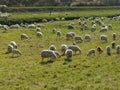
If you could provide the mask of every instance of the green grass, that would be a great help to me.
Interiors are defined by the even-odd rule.
[[[113,30],[109,30],[108,32],[103,33],[99,33],[100,26],[97,25],[97,30],[94,32],[89,31],[91,30],[80,31],[78,23],[78,20],[74,20],[70,21],[58,21],[50,23],[51,22],[45,23],[39,23],[46,25],[40,29],[44,36],[41,38],[36,37],[36,30],[34,29],[28,30],[30,29],[24,28],[14,29],[10,29],[5,33],[3,33],[3,30],[0,30],[0,39],[1,43],[0,48],[0,90],[119,90],[120,88],[120,60],[119,55],[115,54],[115,50],[113,48],[112,51],[112,55],[107,57],[106,52],[106,47],[107,45],[111,45],[112,39],[112,33],[117,33],[117,39],[116,41],[117,45],[120,44],[120,31],[119,33],[120,26],[118,22],[113,20],[109,21],[104,21],[106,25],[107,24],[112,24],[113,26]],[[61,52],[60,51],[60,47],[62,43],[63,44],[71,45],[73,41],[66,41],[66,39],[65,34],[70,31],[74,31],[77,35],[81,35],[83,38],[85,34],[90,34],[92,38],[93,39],[89,42],[78,43],[78,45],[82,50],[82,54],[80,55],[75,55],[72,57],[72,61],[70,62],[65,61],[66,57],[64,56],[60,58],[58,58],[52,63],[46,63],[42,64],[41,61],[40,52],[45,49],[48,49],[51,44],[53,44],[57,47],[57,51]],[[17,57],[13,58],[12,59],[11,54],[5,54],[6,50],[7,52],[7,47],[8,43],[12,40],[13,40],[18,44],[18,48],[23,54],[24,55]],[[87,57],[86,55],[89,49],[94,48],[96,49],[97,46],[101,46],[103,48],[104,52],[103,54],[98,54],[91,56]],[[99,35],[101,35],[102,34],[106,34],[109,38],[108,43],[102,43],[99,39]],[[62,36],[59,38],[55,36],[57,35],[52,33],[52,27],[56,27],[57,30],[62,32]],[[23,33],[26,33],[31,38],[27,40],[20,40],[20,34],[22,34]],[[74,22],[75,24],[75,28],[74,30],[70,30],[66,27],[70,22]],[[87,23],[89,27],[91,26],[90,21],[87,22],[89,23]],[[48,62],[48,59],[45,59],[44,62]]]

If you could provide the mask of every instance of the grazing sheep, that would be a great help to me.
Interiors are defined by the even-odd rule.
[[[20,28],[20,25],[19,24],[14,24],[16,25],[11,25],[10,28],[18,28],[16,29]]]
[[[56,33],[56,28],[53,28],[52,31],[52,33]]]
[[[88,34],[85,35],[85,40],[88,41],[92,40],[91,39],[91,36]]]
[[[31,24],[27,26],[29,27],[28,28],[36,29],[34,28],[36,28],[35,24]]]
[[[101,47],[97,47],[97,51],[100,53],[103,53],[103,49]]]
[[[87,56],[89,56],[93,54],[95,55],[95,49],[90,49],[87,54]]]
[[[74,25],[75,24],[71,23],[68,25],[68,29],[74,29]]]
[[[105,35],[100,35],[100,40],[107,42],[108,42],[108,37]]]
[[[104,26],[106,27],[102,27],[100,30],[100,32],[105,32],[106,31],[107,33],[108,29],[108,26]]]
[[[65,51],[69,48],[68,47],[66,44],[62,44],[61,47],[61,53],[62,51],[64,56],[65,55]]]
[[[83,42],[83,40],[81,36],[76,36],[74,37],[75,41],[76,42]]]
[[[41,53],[42,63],[44,59],[45,58],[56,59],[58,57],[58,53],[54,51],[50,50],[43,50]]]
[[[112,29],[112,25],[110,24],[108,24],[108,29]]]
[[[117,45],[116,48],[116,53],[119,54],[120,54],[120,45]]]
[[[106,49],[107,55],[111,56],[109,55],[111,55],[111,50],[110,46],[107,46]]]
[[[60,32],[62,31],[57,31],[57,36],[60,37],[62,33]]]
[[[13,54],[22,55],[21,51],[17,49],[13,49],[12,52],[12,57],[15,55]]]
[[[51,50],[56,51],[56,49],[55,45],[52,45],[48,48]]]
[[[11,45],[15,48],[17,48],[17,45],[15,41],[11,41],[10,44]]]
[[[115,33],[113,33],[112,36],[113,40],[117,40],[116,39],[117,34]]]
[[[80,50],[79,46],[75,45],[72,45],[67,48],[70,49],[74,52],[75,52],[75,55],[78,50],[81,55],[81,48]]]
[[[48,22],[48,20],[46,19],[42,19],[42,22]]]
[[[39,27],[35,30],[38,32],[39,31],[40,33],[41,29],[40,27]]]
[[[115,49],[116,46],[116,42],[114,40],[111,44],[113,49]]]
[[[14,45],[8,44],[8,48],[7,49],[8,53],[11,53],[14,47],[12,46]]]
[[[42,32],[38,31],[36,32],[38,33],[36,33],[38,37],[42,37],[43,36]]]
[[[22,34],[21,35],[21,40],[26,39],[28,39],[28,35],[24,33]]]
[[[73,51],[71,49],[67,49],[65,52],[65,54],[67,58],[68,59],[72,58],[73,54]]]
[[[66,33],[66,40],[70,40],[74,38],[76,34],[74,33],[76,32],[70,32]]]

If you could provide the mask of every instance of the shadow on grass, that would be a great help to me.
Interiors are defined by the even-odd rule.
[[[46,62],[41,61],[43,62],[40,62],[40,64],[45,65],[46,64],[50,64],[54,62],[55,61],[50,60]]]

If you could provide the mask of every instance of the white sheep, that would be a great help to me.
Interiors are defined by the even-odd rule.
[[[62,44],[61,47],[61,51],[63,54],[64,55],[65,55],[65,51],[69,48],[68,47],[66,44]]]
[[[116,53],[119,54],[120,54],[120,45],[117,45],[116,48]]]
[[[112,36],[113,40],[117,40],[116,39],[117,34],[115,33],[113,33]]]
[[[107,33],[108,29],[108,26],[104,26],[106,27],[102,27],[100,30],[100,32],[105,32],[106,31]]]
[[[90,41],[91,40],[91,36],[89,34],[85,34],[85,38],[83,38],[87,41]]]
[[[111,56],[109,55],[111,55],[111,50],[110,46],[107,46],[106,49],[107,55]]]
[[[14,24],[16,25],[11,25],[10,28],[18,28],[16,29],[20,28],[20,25],[19,24]]]
[[[62,34],[61,31],[57,31],[57,35],[59,38]]]
[[[56,46],[54,45],[52,45],[48,48],[51,50],[56,51]]]
[[[87,56],[89,56],[93,54],[95,55],[95,49],[91,49],[87,52]]]
[[[99,53],[103,53],[103,49],[102,48],[98,46],[97,49],[97,50]]]
[[[43,33],[39,31],[36,32],[38,33],[36,33],[38,37],[42,37],[43,35]]]
[[[108,37],[105,35],[100,35],[100,40],[107,42],[108,42]]]
[[[68,29],[74,29],[74,25],[75,24],[71,23],[68,25]]]
[[[56,33],[56,29],[55,26],[52,30],[52,33]]]
[[[11,53],[14,47],[12,46],[14,45],[9,44],[8,45],[7,49],[8,53]]]
[[[75,55],[77,51],[78,52],[81,54],[82,51],[81,50],[79,46],[75,45],[72,45],[67,48],[70,49],[74,52],[75,52]]]
[[[15,41],[11,41],[9,44],[13,46],[15,48],[17,48],[17,45]]]
[[[112,25],[110,24],[108,24],[108,29],[112,29]]]
[[[73,54],[73,51],[71,49],[67,49],[65,52],[65,54],[67,58],[68,59],[72,58]]]
[[[12,58],[15,54],[19,55],[22,55],[21,51],[17,49],[13,49],[12,52]]]
[[[66,40],[70,40],[74,38],[76,36],[75,32],[69,32],[67,33],[66,34]]]
[[[21,35],[21,40],[26,39],[28,39],[28,35],[24,33],[22,34]]]
[[[76,42],[83,42],[83,40],[81,36],[76,36],[74,37],[75,41]]]
[[[39,27],[35,30],[38,32],[39,31],[40,33],[41,29],[40,27]]]
[[[41,53],[42,63],[45,57],[46,58],[55,59],[60,56],[60,54],[58,52],[50,50],[43,50]]]
[[[36,25],[35,24],[32,24],[28,25],[28,28],[32,28],[32,29],[36,28]]]

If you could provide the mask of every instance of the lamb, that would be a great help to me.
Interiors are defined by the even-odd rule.
[[[116,42],[114,40],[111,44],[113,49],[115,49],[116,46]]]
[[[87,54],[87,56],[89,56],[93,54],[95,55],[95,49],[90,49]]]
[[[85,40],[88,41],[92,40],[91,39],[91,36],[88,34],[85,35]]]
[[[52,45],[48,48],[51,50],[56,51],[56,49],[55,45]]]
[[[21,40],[26,39],[28,39],[28,35],[24,33],[22,34],[21,35]]]
[[[38,37],[42,37],[43,35],[43,33],[39,31],[36,32],[38,33],[36,33]]]
[[[71,49],[67,49],[65,52],[66,57],[67,55],[67,59],[68,59],[72,58],[73,54],[73,51]]]
[[[64,55],[65,55],[65,51],[69,48],[68,47],[66,44],[62,44],[61,47],[61,51],[63,54]]]
[[[57,36],[60,37],[62,33],[60,32],[62,31],[57,31]]]
[[[97,50],[99,53],[103,53],[103,49],[102,48],[98,46],[97,49]]]
[[[22,55],[21,51],[17,49],[13,49],[12,52],[12,58],[15,54],[19,55]]]
[[[110,46],[108,46],[106,47],[107,55],[111,56],[109,55],[111,55],[111,50]]]
[[[113,40],[117,40],[116,39],[117,34],[115,33],[113,33],[112,36]]]
[[[83,40],[81,36],[76,36],[74,37],[75,41],[76,42],[83,42]]]
[[[108,37],[105,35],[100,35],[100,40],[107,42],[108,42]]]
[[[17,45],[15,41],[11,41],[10,44],[11,45],[15,48],[17,48]]]
[[[51,50],[43,50],[41,53],[42,63],[44,59],[45,58],[56,59],[59,55],[60,57],[59,53]]]
[[[8,48],[7,49],[8,53],[11,53],[14,47],[12,46],[14,45],[8,44]]]
[[[116,48],[116,53],[119,54],[120,54],[120,45],[117,45]]]
[[[75,52],[76,55],[77,50],[81,55],[81,48],[80,50],[79,46],[75,45],[72,45],[67,48],[70,49],[74,52]]]

